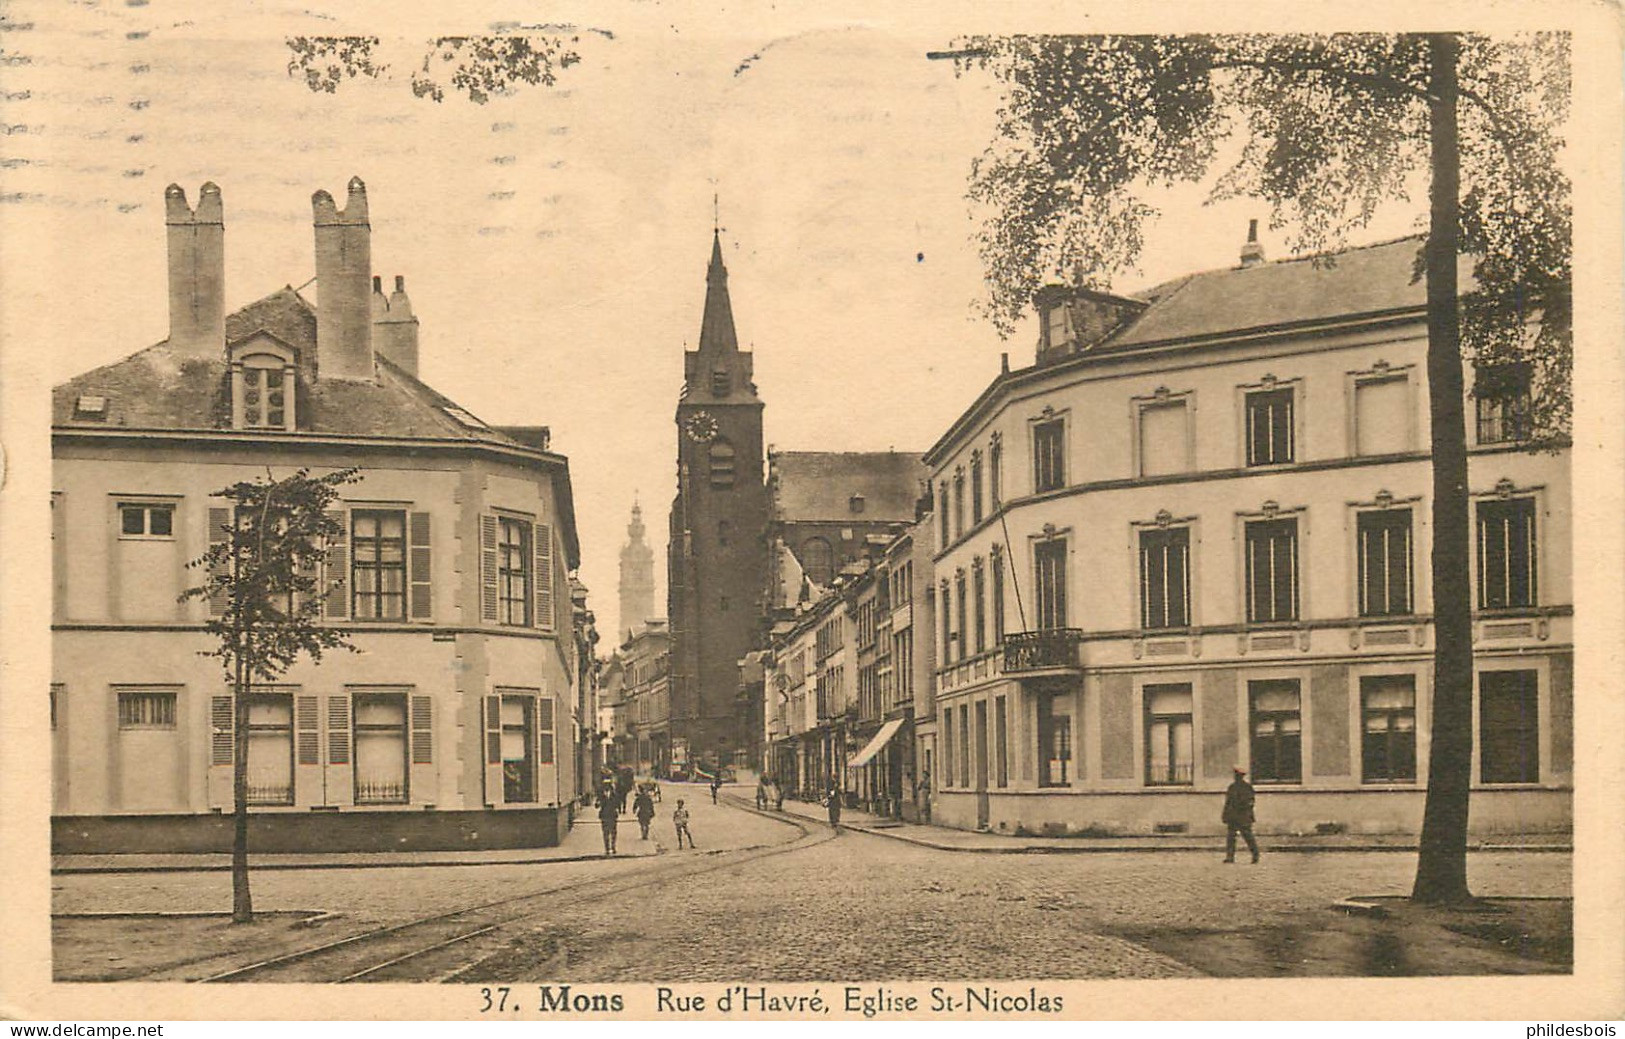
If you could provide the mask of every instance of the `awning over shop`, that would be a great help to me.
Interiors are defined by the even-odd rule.
[[[885,723],[861,752],[848,760],[847,765],[850,768],[863,766],[873,759],[886,744],[897,732],[903,724],[903,719],[893,719]]]

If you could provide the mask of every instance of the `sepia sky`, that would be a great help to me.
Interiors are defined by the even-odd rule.
[[[221,185],[226,216],[228,310],[313,277],[310,193],[321,187],[340,197],[351,174],[368,183],[376,274],[403,275],[421,326],[421,378],[491,423],[551,425],[555,449],[570,456],[587,583],[602,629],[616,631],[617,557],[634,494],[641,497],[657,561],[657,602],[664,604],[665,520],[675,483],[673,419],[684,347],[696,345],[716,193],[740,343],[754,349],[769,444],[785,449],[923,450],[996,374],[1002,350],[1017,367],[1031,362],[1032,329],[1003,344],[974,310],[982,285],[965,191],[971,160],[988,143],[996,97],[988,81],[924,57],[957,32],[814,14],[753,22],[654,3],[601,4],[575,26],[581,63],[561,72],[556,88],[530,87],[480,106],[450,92],[441,104],[413,96],[407,78],[437,31],[488,32],[537,15],[534,4],[461,4],[458,26],[417,24],[382,2],[175,3],[170,0],[25,0],[0,7],[0,226],[7,377],[49,385],[147,346],[167,335],[162,188],[178,181],[193,202],[205,179]],[[1141,273],[1114,286],[1125,292],[1187,272],[1235,264],[1248,217],[1268,217],[1263,204],[1202,205],[1204,190],[1193,187],[1157,197],[1165,217],[1149,229]],[[317,94],[288,74],[288,34],[378,34],[389,74]],[[1380,239],[1415,230],[1421,204],[1386,212],[1366,237]]]

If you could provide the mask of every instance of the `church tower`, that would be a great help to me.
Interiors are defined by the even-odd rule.
[[[640,505],[635,502],[632,508],[630,521],[627,528],[628,542],[622,547],[620,556],[619,605],[619,626],[622,634],[627,634],[656,616],[654,609],[654,566],[652,549],[645,543],[645,528]]]
[[[676,409],[678,488],[671,512],[668,552],[668,613],[673,642],[671,712],[674,757],[685,739],[689,760],[703,764],[752,759],[760,734],[747,731],[750,714],[739,701],[738,661],[756,645],[762,621],[767,566],[766,535],[768,509],[763,460],[763,405],[753,381],[752,354],[739,350],[719,236],[714,233],[698,349],[684,352],[684,383]]]

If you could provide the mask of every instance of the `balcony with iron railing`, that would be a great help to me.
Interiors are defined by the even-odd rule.
[[[1004,639],[1002,669],[1004,673],[1013,674],[1048,671],[1079,671],[1081,667],[1078,648],[1083,634],[1079,628],[1060,628],[1007,634]]]

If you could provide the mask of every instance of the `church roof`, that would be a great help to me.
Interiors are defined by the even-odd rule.
[[[723,260],[719,234],[714,232],[712,250],[707,272],[707,290],[699,342],[700,352],[738,350],[738,344],[727,283],[727,272]]]
[[[771,451],[769,461],[775,519],[781,522],[912,522],[915,517],[915,506],[929,477],[920,454],[897,452],[811,452]],[[861,496],[861,512],[854,510],[854,498]]]

